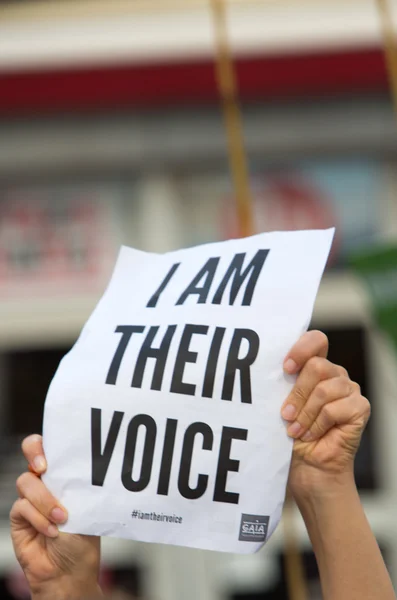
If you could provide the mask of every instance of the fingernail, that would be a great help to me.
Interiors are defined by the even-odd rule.
[[[292,374],[297,373],[298,369],[298,365],[297,364],[293,359],[288,359],[285,363],[284,365],[284,369],[287,373]]]
[[[293,421],[297,414],[297,410],[295,406],[291,404],[287,404],[284,408],[282,412],[282,416],[285,420],[289,421]]]
[[[299,437],[300,435],[303,431],[303,427],[297,422],[294,422],[288,429],[288,435],[290,435],[292,437]]]
[[[65,512],[60,508],[56,508],[52,510],[51,514],[51,518],[54,522],[59,523],[63,523],[67,520],[67,516]]]
[[[33,465],[35,470],[40,473],[46,470],[47,466],[46,460],[45,460],[44,456],[37,456],[33,461]]]
[[[301,438],[302,441],[307,442],[311,441],[314,437],[312,433],[309,431],[307,431]]]
[[[47,531],[47,535],[52,538],[54,538],[58,537],[59,533],[59,532],[58,528],[54,525],[53,526],[52,524],[48,526]]]

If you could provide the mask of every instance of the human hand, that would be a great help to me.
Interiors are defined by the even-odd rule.
[[[326,493],[340,483],[354,482],[354,459],[360,444],[362,434],[369,419],[371,410],[368,400],[361,395],[360,385],[351,381],[345,368],[336,365],[327,360],[329,346],[327,337],[319,331],[312,331],[302,336],[286,358],[283,369],[289,374],[299,374],[295,386],[282,408],[282,416],[287,421],[288,433],[295,441],[289,480],[289,488],[296,499],[310,495]]]
[[[10,515],[12,540],[16,556],[23,569],[31,590],[33,600],[68,600],[94,598],[100,594],[98,583],[100,556],[100,538],[60,533],[56,525],[67,521],[67,512],[52,495],[39,477],[46,471],[47,466],[43,449],[41,436],[34,435],[25,439],[22,444],[22,450],[29,464],[30,471],[23,474],[17,479],[17,487],[19,498],[13,505]]]

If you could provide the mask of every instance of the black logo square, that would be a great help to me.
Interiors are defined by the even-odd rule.
[[[266,516],[243,514],[242,516],[240,530],[239,541],[254,542],[260,543],[266,541],[270,517]]]

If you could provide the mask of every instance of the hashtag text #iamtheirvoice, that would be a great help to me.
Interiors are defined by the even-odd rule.
[[[148,512],[144,512],[138,509],[134,509],[131,514],[132,519],[136,519],[150,521],[163,522],[171,524],[182,524],[183,518],[176,515],[175,514],[171,515],[166,515],[162,513]]]

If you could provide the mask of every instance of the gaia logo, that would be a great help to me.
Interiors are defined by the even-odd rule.
[[[243,514],[242,516],[240,530],[239,541],[253,542],[262,543],[266,541],[267,534],[269,523],[269,517],[265,516]]]

